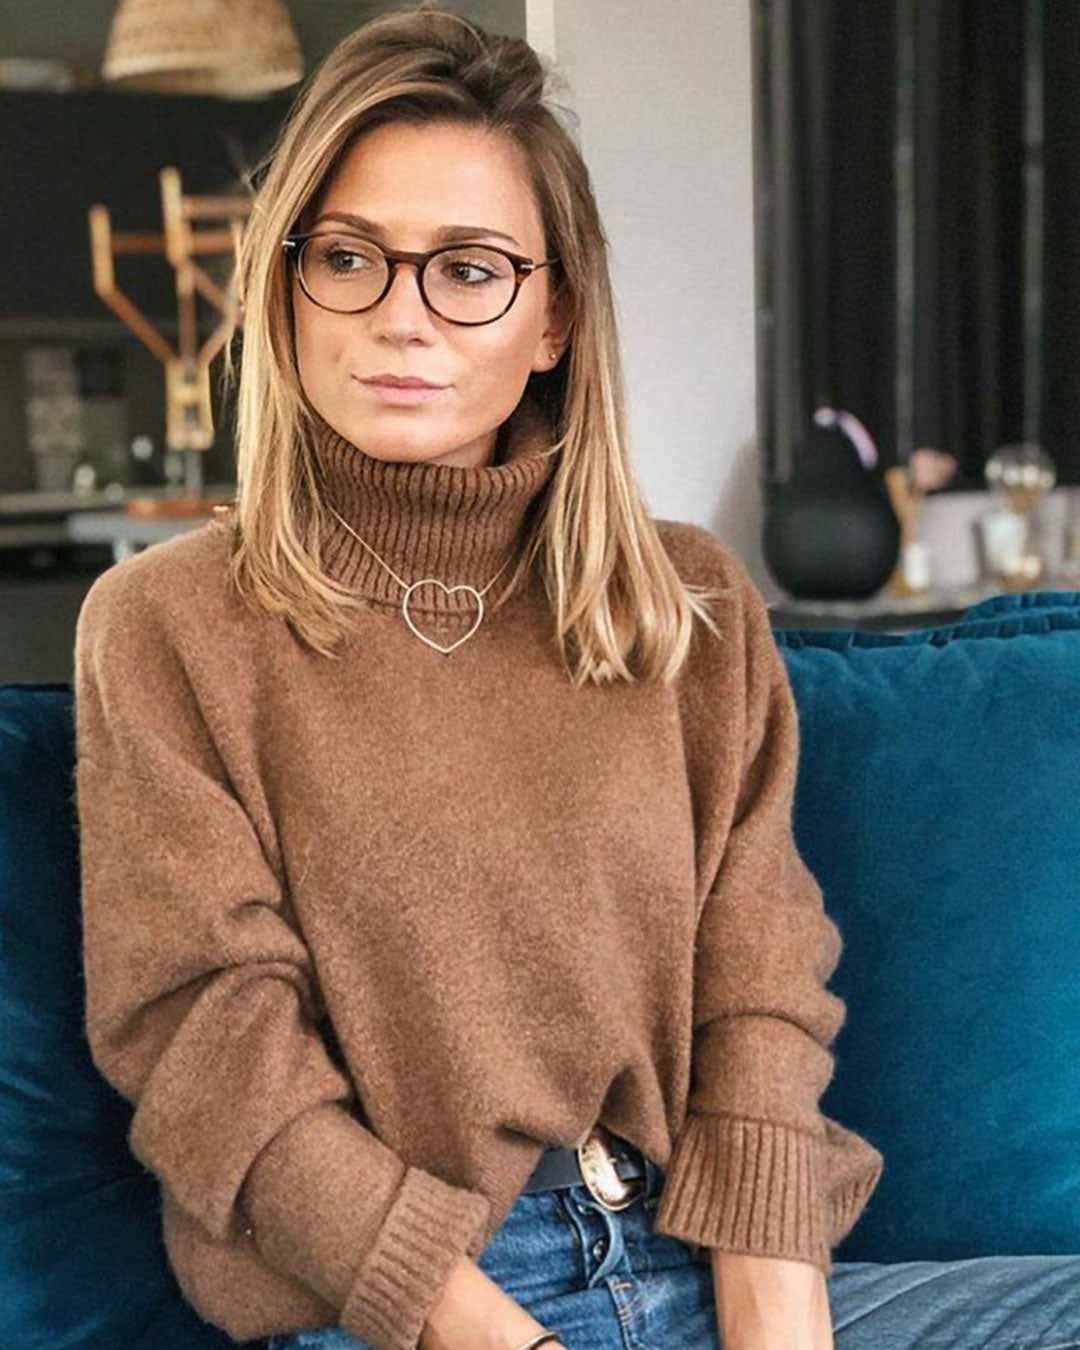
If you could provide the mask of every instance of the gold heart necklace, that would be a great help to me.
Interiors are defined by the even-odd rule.
[[[478,628],[484,613],[483,596],[510,562],[509,557],[492,579],[480,591],[468,584],[459,584],[449,587],[436,578],[428,577],[409,584],[403,581],[348,523],[333,506],[328,504],[330,510],[341,523],[376,559],[404,589],[402,612],[406,622],[413,633],[430,647],[445,654],[449,654],[474,634]],[[475,621],[465,634],[449,646],[442,646],[420,631],[415,625],[408,612],[408,602],[414,591],[426,584],[432,584],[440,587],[447,596],[457,591],[466,591],[475,597],[478,609]]]

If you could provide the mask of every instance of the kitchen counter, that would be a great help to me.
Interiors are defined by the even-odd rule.
[[[30,518],[66,516],[70,513],[122,508],[129,500],[139,498],[167,499],[178,495],[176,488],[168,485],[151,485],[146,487],[114,488],[86,492],[37,490],[13,493],[0,493],[0,522]],[[230,495],[235,492],[235,484],[209,484],[202,489],[207,496]]]
[[[111,544],[117,561],[142,548],[205,525],[211,517],[210,513],[193,516],[139,516],[120,511],[86,511],[69,516],[66,526],[69,541],[90,544]]]
[[[129,499],[150,497],[164,499],[178,495],[173,488],[144,488],[120,492],[71,493],[39,491],[0,495],[0,554],[37,554],[34,566],[39,570],[64,570],[64,557],[74,549],[98,546],[110,549],[114,562],[146,546],[203,525],[211,514],[146,516],[129,513],[123,508]],[[203,491],[210,498],[230,498],[236,489],[231,484],[208,485]]]

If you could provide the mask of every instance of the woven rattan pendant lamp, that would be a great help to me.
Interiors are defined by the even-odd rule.
[[[293,84],[303,77],[303,57],[290,18],[281,0],[120,0],[112,20],[102,67],[103,79],[120,87],[168,93],[247,99],[260,98]]]

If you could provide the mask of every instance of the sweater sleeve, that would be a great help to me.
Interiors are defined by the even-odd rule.
[[[197,650],[181,653],[138,585],[137,555],[98,578],[80,610],[75,645],[76,770],[87,1040],[98,1071],[134,1106],[128,1146],[178,1203],[216,1240],[253,1240],[268,1265],[304,1284],[339,1313],[342,1327],[381,1350],[411,1350],[455,1260],[480,1251],[490,1208],[487,1197],[407,1164],[362,1124],[354,1087],[320,1029],[325,1010],[306,943],[264,841],[233,789],[195,695]]]
[[[884,1158],[868,1141],[820,1113],[818,1104],[835,1068],[830,1046],[845,1019],[845,1004],[824,986],[838,964],[843,944],[837,927],[824,911],[822,890],[796,848],[791,824],[798,758],[797,712],[784,661],[773,637],[765,603],[741,565],[737,569],[745,669],[745,737],[737,798],[721,861],[700,913],[694,954],[693,1047],[688,1112],[674,1142],[655,1219],[655,1229],[713,1249],[809,1261],[830,1274],[830,1250],[853,1226],[881,1176]]]

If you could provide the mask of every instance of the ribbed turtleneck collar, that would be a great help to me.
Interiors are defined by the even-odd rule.
[[[492,605],[514,571],[529,508],[552,477],[558,456],[541,453],[553,444],[545,412],[531,395],[526,394],[498,433],[499,458],[497,463],[476,467],[384,460],[368,455],[315,414],[312,448],[329,503],[406,584],[432,576],[449,588],[463,583],[481,590],[498,574],[498,580],[484,595],[485,608]],[[405,590],[331,513],[322,566],[336,581],[374,603],[400,607]],[[476,603],[469,593],[426,584],[411,594],[409,613],[475,616]]]

